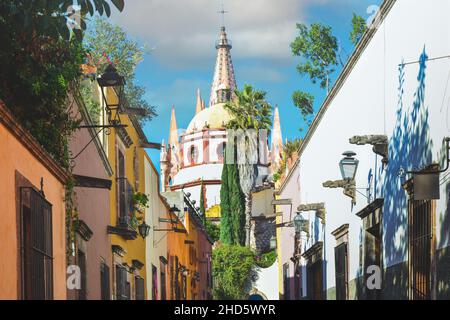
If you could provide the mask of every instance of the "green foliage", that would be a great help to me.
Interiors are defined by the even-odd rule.
[[[313,96],[308,93],[301,91],[295,91],[293,95],[293,101],[295,106],[299,108],[302,116],[305,121],[309,121],[309,117],[313,114],[314,110],[313,108],[314,102],[314,96]]]
[[[297,69],[300,74],[308,74],[311,80],[314,84],[319,81],[321,88],[327,88],[329,80],[329,76],[334,70],[334,66],[338,65],[337,57],[338,45],[336,37],[332,33],[331,27],[323,25],[319,23],[312,23],[309,29],[305,24],[297,24],[297,27],[299,34],[291,44],[291,49],[293,54],[302,58],[302,62],[298,64]]]
[[[270,129],[272,125],[272,107],[266,100],[266,92],[260,90],[256,90],[250,85],[245,85],[243,91],[236,90],[235,92],[237,99],[226,104],[225,107],[234,118],[228,122],[228,127],[232,129]]]
[[[68,139],[78,123],[68,113],[67,95],[71,85],[78,80],[81,74],[80,67],[84,58],[84,51],[80,43],[81,30],[77,30],[77,38],[70,37],[70,32],[66,24],[67,8],[73,1],[41,1],[16,0],[0,2],[0,39],[2,46],[0,53],[0,62],[2,69],[0,76],[0,97],[12,111],[16,117],[64,168],[69,169]],[[86,0],[81,3],[82,12],[89,12],[102,14],[106,12],[107,0],[96,0],[95,4],[90,0]],[[123,7],[123,1],[114,1],[119,7]]]
[[[119,73],[125,77],[126,82],[125,93],[129,106],[133,108],[141,108],[146,111],[146,115],[140,118],[141,122],[150,120],[157,115],[154,106],[150,105],[145,98],[145,88],[137,84],[135,73],[137,65],[143,61],[144,56],[148,51],[146,47],[142,47],[135,41],[129,38],[126,32],[119,26],[112,24],[106,20],[101,18],[97,18],[88,30],[84,40],[84,47],[88,53],[89,63],[97,67],[97,73],[102,74],[108,65],[113,63]]]
[[[352,25],[352,30],[350,34],[350,41],[355,45],[357,45],[365,32],[367,28],[367,26],[366,22],[363,17],[360,16],[354,13],[353,12]]]
[[[86,79],[81,82],[79,88],[80,94],[83,99],[85,105],[93,124],[98,125],[100,124],[101,111],[101,106],[97,99],[95,99],[94,89],[95,81],[90,79]]]
[[[220,226],[219,226],[208,220],[206,220],[205,226],[207,234],[210,236],[213,241],[214,242],[215,242],[219,241],[220,237]]]
[[[213,276],[215,281],[215,285],[213,293],[214,299],[223,300],[240,300],[245,299],[251,287],[251,275],[255,268],[254,253],[247,247],[223,245],[213,250]]]
[[[302,139],[298,138],[295,138],[297,139],[287,141],[283,147],[283,151],[282,160],[280,164],[280,166],[278,170],[273,176],[274,182],[276,182],[279,180],[286,170],[286,167],[287,159],[291,158],[296,152],[298,152],[302,143]]]
[[[142,209],[149,208],[149,199],[148,195],[145,194],[140,192],[135,192],[133,195],[133,204],[138,206],[138,207]]]
[[[220,222],[221,225],[220,230],[220,241],[226,245],[230,245],[234,244],[234,235],[232,223],[232,218],[230,198],[230,193],[228,181],[228,165],[225,164],[223,167],[221,179],[222,182],[220,192],[221,219]]]
[[[234,163],[231,164],[224,164],[222,172],[222,181],[220,194],[221,196],[221,227],[220,229],[221,235],[220,239],[223,244],[232,245],[245,245],[245,196],[240,186],[239,179],[238,165]]]
[[[283,157],[287,159],[287,158],[291,158],[294,154],[294,153],[298,152],[302,143],[302,139],[298,138],[297,138],[293,140],[288,140],[283,147],[283,153],[284,153]]]
[[[228,166],[228,181],[230,196],[230,204],[232,220],[232,231],[234,235],[234,244],[244,246],[246,238],[245,229],[245,196],[242,191],[240,185],[239,180],[238,165],[235,163],[232,164],[225,164],[225,166]]]
[[[255,256],[255,262],[257,266],[264,269],[267,268],[271,267],[275,262],[277,258],[277,254],[276,250],[274,250],[270,251],[270,252]]]

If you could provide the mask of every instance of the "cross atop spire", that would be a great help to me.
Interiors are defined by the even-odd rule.
[[[222,23],[222,27],[226,26],[225,25],[225,14],[226,14],[229,12],[225,10],[224,5],[224,0],[219,1],[221,2],[221,10],[216,13],[222,14],[221,15]]]

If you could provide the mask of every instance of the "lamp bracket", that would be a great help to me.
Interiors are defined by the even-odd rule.
[[[344,189],[343,192],[344,194],[352,199],[352,204],[355,205],[356,203],[356,184],[354,180],[336,180],[334,181],[327,181],[323,183],[323,187],[328,188],[340,188]]]
[[[350,144],[361,145],[366,145],[368,144],[373,146],[373,151],[374,153],[383,157],[382,162],[383,164],[387,165],[388,161],[388,137],[385,135],[365,135],[363,136],[355,136],[349,139]]]

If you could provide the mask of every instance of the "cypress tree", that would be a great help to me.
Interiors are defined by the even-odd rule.
[[[230,245],[234,244],[234,235],[232,221],[230,202],[230,194],[229,185],[228,164],[224,164],[222,172],[222,181],[220,193],[221,207],[221,212],[220,235],[220,239],[223,244]]]
[[[230,192],[230,202],[232,221],[232,225],[234,237],[234,241],[236,245],[245,246],[246,235],[245,228],[246,217],[245,214],[245,196],[240,186],[239,179],[238,165],[236,164],[230,164],[228,170],[228,177],[229,175],[228,185]]]

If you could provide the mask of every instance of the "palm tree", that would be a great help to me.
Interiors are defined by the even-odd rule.
[[[246,130],[250,129],[261,130],[269,130],[272,125],[272,107],[266,100],[266,92],[259,90],[255,90],[249,85],[245,85],[243,91],[235,90],[236,98],[226,104],[225,107],[234,118],[228,122],[228,129],[239,129]],[[257,139],[238,139],[237,151],[237,156],[239,176],[239,181],[242,191],[245,195],[245,213],[246,219],[245,223],[246,233],[246,246],[250,246],[251,210],[252,204],[251,193],[258,175],[257,165],[253,163],[248,163],[247,159],[257,159],[258,151],[258,143]],[[234,143],[229,144],[227,145],[234,145]]]

